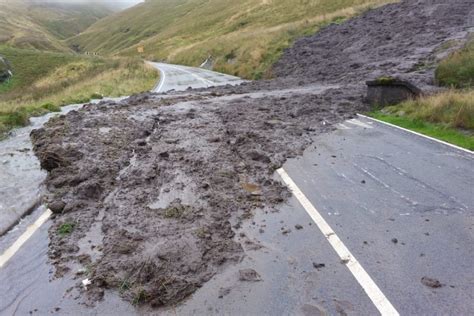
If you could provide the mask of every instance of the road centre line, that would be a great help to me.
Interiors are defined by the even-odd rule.
[[[296,198],[313,220],[341,259],[345,262],[347,267],[379,311],[383,315],[400,315],[394,307],[354,256],[351,253],[334,231],[295,183],[283,168],[277,170],[277,172]]]
[[[44,213],[42,213],[36,221],[32,225],[28,226],[25,232],[7,249],[6,249],[4,253],[0,255],[0,268],[2,268],[15,254],[28,239],[48,220],[52,213],[48,208]]]

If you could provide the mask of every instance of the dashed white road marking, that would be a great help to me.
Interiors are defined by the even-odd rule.
[[[400,315],[394,307],[368,274],[357,260],[351,253],[338,236],[304,194],[297,186],[284,169],[282,168],[277,170],[277,172],[309,215],[313,220],[324,235],[330,244],[342,260],[348,264],[345,264],[376,307],[382,315]]]
[[[338,124],[337,125],[338,128],[343,130],[347,130],[351,129],[351,128],[347,126],[342,123]]]
[[[29,226],[23,234],[7,249],[6,249],[4,253],[0,255],[0,268],[2,268],[15,254],[28,239],[48,220],[52,213],[48,208],[33,224]]]
[[[370,120],[389,126],[402,130],[406,132],[414,134],[418,136],[423,137],[430,140],[446,145],[471,154],[474,154],[474,152],[468,149],[463,148],[443,141],[423,134],[407,129],[404,128],[390,123],[386,122],[370,117],[360,114],[356,114],[360,117]]]
[[[361,120],[353,119],[352,119],[345,122],[361,127],[369,129],[373,128],[373,127],[360,121]]]

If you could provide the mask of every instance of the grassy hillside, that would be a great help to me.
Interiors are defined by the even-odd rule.
[[[124,58],[116,58],[106,59],[68,54],[19,49],[8,47],[0,47],[0,54],[6,57],[12,65],[14,76],[9,82],[0,85],[0,134],[14,127],[27,124],[30,116],[40,115],[49,111],[56,111],[61,105],[86,102],[92,98],[99,98],[103,96],[120,96],[150,90],[157,81],[158,74],[154,69],[150,69],[140,59]]]
[[[103,5],[91,3],[86,4],[69,4],[51,3],[45,4],[40,3],[29,6],[29,16],[35,21],[42,26],[51,34],[60,39],[65,39],[77,35],[102,18],[112,13],[112,9]]]
[[[94,3],[80,5],[76,4],[61,4],[34,2],[27,0],[0,0],[0,44],[21,48],[34,49],[63,52],[70,51],[70,48],[62,42],[62,39],[76,35],[101,18],[112,13],[111,9]]]
[[[389,2],[389,0],[261,0],[153,0],[104,18],[79,35],[66,41],[71,45],[76,45],[85,51],[95,51],[105,54],[136,55],[136,47],[143,45],[145,49],[144,57],[149,59],[164,60],[181,64],[198,65],[211,54],[215,59],[215,69],[247,78],[259,78],[263,76],[271,64],[277,60],[283,50],[297,37],[315,32],[318,28],[331,22],[336,22],[354,15],[367,8]]]

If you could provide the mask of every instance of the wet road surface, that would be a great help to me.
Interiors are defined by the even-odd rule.
[[[160,81],[153,90],[153,92],[164,92],[172,90],[181,91],[191,88],[202,88],[225,85],[229,84],[234,85],[240,84],[244,81],[237,77],[211,71],[205,69],[162,63],[148,62],[154,67],[160,70]]]

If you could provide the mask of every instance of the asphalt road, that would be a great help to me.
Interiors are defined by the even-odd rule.
[[[191,88],[205,88],[213,86],[218,86],[230,84],[235,85],[242,83],[244,81],[237,77],[211,71],[205,69],[162,63],[148,62],[160,71],[160,81],[153,90],[153,92],[181,91]]]
[[[377,315],[382,310],[386,314],[419,315],[474,314],[474,274],[471,269],[474,258],[474,155],[404,131],[363,118],[339,124],[337,131],[314,138],[314,145],[307,149],[302,157],[288,161],[275,177],[285,174],[298,189],[290,200],[273,212],[260,211],[242,225],[236,235],[245,246],[246,256],[239,264],[229,266],[208,282],[183,304],[169,309],[154,311],[136,308],[120,300],[116,293],[107,292],[103,301],[93,307],[83,305],[77,288],[68,290],[82,281],[83,276],[74,271],[59,281],[52,278],[53,269],[47,261],[47,222],[38,229],[8,261],[1,263],[7,250],[45,210],[39,209],[27,217],[14,229],[0,239],[0,315],[50,314],[67,315],[132,315],[136,314],[205,315],[309,315],[334,314]],[[262,278],[260,282],[238,282],[238,270],[254,268]],[[434,288],[422,283],[424,277],[438,280],[440,287]],[[163,82],[159,91],[170,89],[174,84]],[[179,90],[184,90],[189,82],[182,79]],[[185,75],[176,73],[177,78]]]

